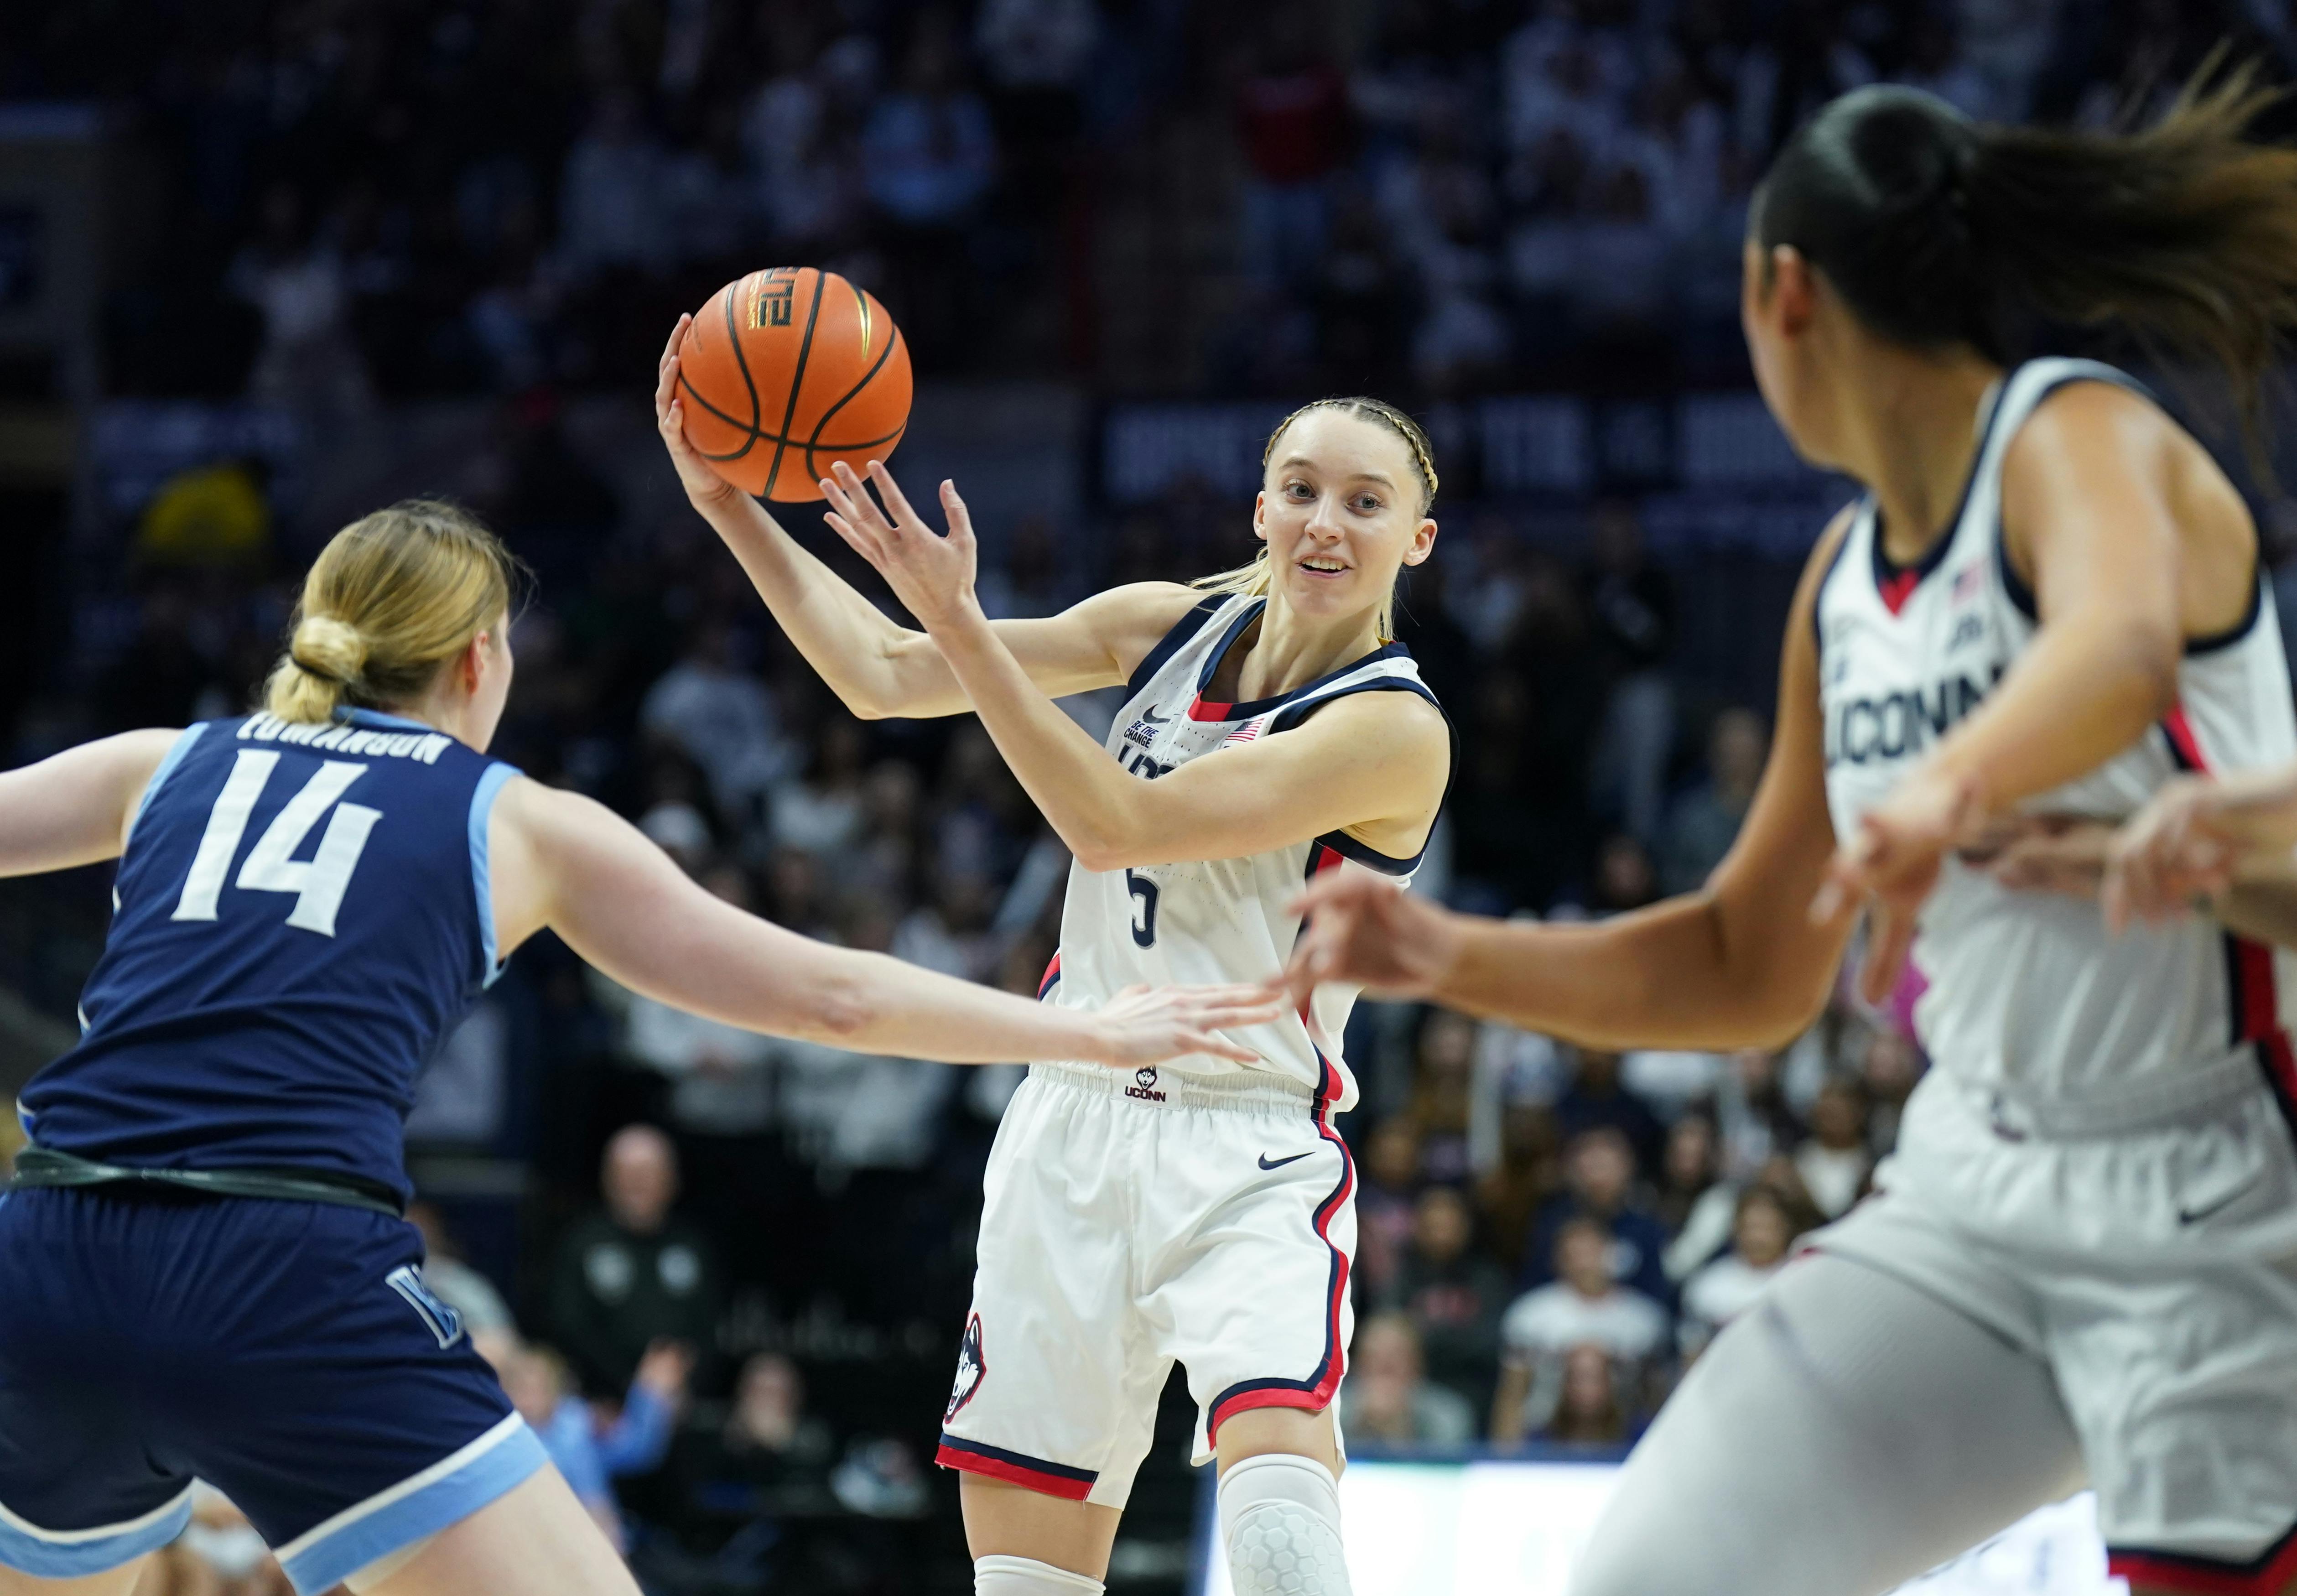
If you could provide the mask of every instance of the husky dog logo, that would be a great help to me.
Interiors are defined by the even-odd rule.
[[[960,1343],[958,1368],[951,1398],[944,1412],[944,1424],[950,1422],[970,1401],[978,1390],[985,1371],[980,1316],[976,1312],[970,1316]]]
[[[1124,1089],[1125,1097],[1153,1102],[1163,1102],[1166,1100],[1166,1093],[1155,1090],[1158,1078],[1157,1071],[1154,1067],[1144,1066],[1135,1070],[1136,1085]]]

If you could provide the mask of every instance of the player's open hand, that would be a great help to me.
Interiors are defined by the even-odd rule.
[[[679,391],[679,349],[694,317],[682,314],[671,333],[658,363],[657,385],[654,398],[658,430],[685,490],[693,505],[706,515],[714,508],[732,505],[748,497],[718,474],[692,446],[684,432],[684,405]]]
[[[1375,876],[1354,871],[1336,870],[1321,875],[1289,908],[1305,922],[1284,977],[1293,1002],[1305,1005],[1317,985],[1331,981],[1357,984],[1385,997],[1418,998],[1428,995],[1457,959],[1461,937],[1452,916],[1439,907]]]
[[[2184,777],[2168,782],[2112,839],[2106,864],[2103,900],[2109,925],[2118,932],[2134,920],[2157,922],[2172,918],[2229,890],[2252,864],[2285,862],[2297,838],[2297,769],[2241,772],[2223,777]]]
[[[1272,1023],[1283,1014],[1280,983],[1273,981],[1255,984],[1161,987],[1132,986],[1122,990],[1099,1011],[1106,1042],[1098,1062],[1127,1068],[1148,1065],[1185,1055],[1208,1055],[1247,1065],[1259,1062],[1260,1055],[1223,1035],[1223,1032]]]
[[[1865,907],[1869,916],[1867,955],[1860,975],[1860,991],[1870,1003],[1881,1003],[1894,989],[1910,951],[1919,911],[1936,883],[1945,853],[1976,837],[1984,812],[1974,782],[1924,769],[1909,776],[1884,801],[1862,817],[1855,832],[1840,845],[1809,909],[1812,922],[1822,925],[1840,921]]]
[[[958,616],[973,605],[978,549],[967,511],[952,481],[943,480],[939,492],[950,528],[946,536],[935,533],[917,514],[881,461],[868,461],[869,481],[877,490],[874,499],[858,473],[841,460],[819,483],[829,506],[823,518],[835,531],[885,576],[899,599],[928,630]]]

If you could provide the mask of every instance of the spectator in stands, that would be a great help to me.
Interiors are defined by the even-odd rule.
[[[1551,1108],[1535,1101],[1509,1102],[1501,1111],[1498,1163],[1479,1179],[1477,1189],[1478,1205],[1492,1257],[1503,1260],[1520,1260],[1535,1213],[1563,1186],[1561,1138]]]
[[[1619,1370],[1604,1346],[1585,1344],[1570,1348],[1563,1356],[1560,1394],[1553,1413],[1540,1432],[1540,1439],[1552,1444],[1617,1446],[1630,1439],[1626,1409],[1621,1396]]]
[[[627,1534],[611,1480],[656,1468],[666,1456],[691,1367],[691,1356],[679,1345],[664,1342],[649,1348],[617,1412],[606,1419],[577,1394],[572,1371],[552,1348],[511,1341],[490,1349],[506,1395],[542,1441],[555,1465],[619,1551],[627,1548]]]
[[[1465,1181],[1470,1173],[1470,1131],[1472,1109],[1472,1074],[1478,1026],[1472,1018],[1453,1011],[1431,1008],[1425,1010],[1416,1046],[1412,1095],[1406,1109],[1420,1136],[1421,1178],[1447,1182]]]
[[[1606,1258],[1615,1278],[1630,1283],[1654,1300],[1667,1301],[1672,1289],[1662,1267],[1668,1233],[1636,1191],[1634,1167],[1626,1139],[1615,1128],[1597,1125],[1568,1141],[1565,1155],[1566,1189],[1541,1206],[1522,1262],[1519,1285],[1530,1287],[1548,1281],[1562,1230],[1573,1222],[1585,1222],[1596,1225],[1606,1237]]]
[[[871,200],[879,213],[902,330],[924,360],[955,358],[978,324],[966,229],[997,176],[998,150],[987,109],[963,81],[963,60],[949,13],[932,8],[915,13],[898,89],[882,97],[870,111],[861,135],[862,169]]]
[[[1662,890],[1672,896],[1698,889],[1728,851],[1750,804],[1768,753],[1768,731],[1761,717],[1751,710],[1734,706],[1717,715],[1708,740],[1708,776],[1702,783],[1676,799],[1669,811],[1659,851],[1659,873]]]
[[[1656,1171],[1664,1141],[1664,1129],[1649,1106],[1624,1084],[1622,1055],[1600,1049],[1583,1048],[1574,1050],[1575,1066],[1570,1083],[1552,1105],[1558,1124],[1568,1139],[1598,1127],[1617,1131],[1628,1148],[1635,1171]]]
[[[1382,1299],[1383,1304],[1404,1312],[1414,1329],[1431,1379],[1460,1394],[1478,1412],[1488,1406],[1499,1340],[1499,1324],[1511,1296],[1505,1274],[1489,1256],[1473,1246],[1473,1212],[1461,1190],[1439,1184],[1421,1191],[1415,1205],[1413,1231],[1392,1287]]]
[[[1783,1051],[1752,1047],[1732,1054],[1730,1070],[1721,1078],[1717,1105],[1725,1174],[1739,1181],[1751,1178],[1772,1156],[1787,1153],[1800,1140],[1803,1128],[1785,1096]]]
[[[602,1164],[603,1209],[575,1223],[560,1243],[549,1294],[551,1331],[569,1356],[586,1392],[617,1397],[628,1387],[650,1347],[665,1338],[684,1344],[697,1357],[712,1348],[722,1293],[714,1249],[705,1237],[671,1213],[679,1187],[679,1158],[668,1135],[650,1125],[632,1124],[615,1133],[607,1145]]]
[[[786,777],[796,761],[796,752],[783,735],[775,704],[762,681],[738,665],[739,641],[731,627],[720,621],[700,628],[683,658],[650,687],[639,709],[640,726],[684,753],[704,770],[720,816],[737,825],[773,785]]]
[[[776,848],[794,850],[819,860],[839,856],[860,836],[865,818],[863,786],[868,739],[861,723],[840,709],[831,708],[815,732],[802,771],[785,775],[772,788],[768,812],[772,843]]]
[[[1473,1440],[1477,1432],[1476,1410],[1459,1394],[1425,1378],[1419,1335],[1408,1315],[1384,1312],[1360,1324],[1350,1352],[1350,1378],[1343,1384],[1339,1415],[1343,1438],[1350,1451],[1376,1446],[1459,1445]]]
[[[1797,1230],[1786,1201],[1769,1187],[1750,1186],[1740,1196],[1733,1222],[1732,1251],[1699,1270],[1684,1285],[1679,1340],[1686,1357],[1696,1355],[1722,1327],[1752,1304],[1784,1266]]]
[[[1248,172],[1241,198],[1240,254],[1247,277],[1263,292],[1280,292],[1305,286],[1322,255],[1330,225],[1331,176],[1346,153],[1349,132],[1346,80],[1320,49],[1313,12],[1297,0],[1286,0],[1265,12],[1256,61],[1237,86],[1235,103],[1236,126]]]
[[[1603,839],[1597,854],[1593,886],[1588,908],[1598,917],[1631,911],[1654,901],[1659,895],[1658,876],[1649,851],[1636,835],[1618,831]]]
[[[1666,666],[1674,646],[1675,600],[1672,578],[1644,557],[1636,511],[1626,502],[1610,499],[1597,508],[1593,525],[1593,557],[1585,578],[1588,605],[1610,686],[1593,767],[1599,809],[1618,817],[1626,830],[1648,844],[1658,843],[1667,770],[1675,739],[1675,692]]]
[[[356,419],[368,409],[374,400],[366,365],[350,326],[351,287],[342,259],[309,223],[301,197],[284,182],[266,192],[261,212],[261,233],[233,262],[230,274],[232,290],[257,308],[263,322],[263,341],[249,381],[251,396],[297,413],[337,421]]]
[[[1794,1164],[1818,1209],[1830,1219],[1842,1215],[1864,1191],[1874,1162],[1866,1142],[1867,1106],[1865,1092],[1855,1077],[1835,1075],[1823,1084],[1810,1111],[1810,1136],[1794,1154]]]
[[[1392,1287],[1414,1229],[1414,1200],[1421,1181],[1420,1139],[1415,1123],[1405,1115],[1395,1115],[1379,1123],[1366,1139],[1361,1161],[1362,1184],[1357,1200],[1358,1243],[1356,1285],[1361,1296],[1367,1301],[1384,1301]]]
[[[431,1292],[460,1316],[464,1328],[475,1338],[493,1333],[515,1333],[515,1322],[506,1301],[492,1282],[462,1258],[440,1211],[430,1201],[418,1199],[408,1205],[406,1216],[422,1236],[425,1255],[422,1268],[423,1282]]]
[[[1722,1178],[1715,1123],[1705,1114],[1686,1114],[1670,1127],[1654,1211],[1670,1238],[1662,1261],[1668,1279],[1678,1286],[1718,1253],[1731,1236],[1738,1205],[1738,1189]]]
[[[589,127],[568,149],[559,191],[560,255],[567,272],[579,276],[613,267],[661,271],[671,265],[675,236],[663,201],[664,152],[646,127],[638,100],[626,89],[616,88],[601,95],[594,108]]]
[[[1511,1442],[1543,1426],[1560,1399],[1565,1355],[1574,1347],[1591,1343],[1624,1364],[1640,1366],[1663,1350],[1668,1315],[1657,1301],[1614,1279],[1608,1256],[1610,1242],[1601,1224],[1579,1217],[1563,1224],[1556,1238],[1553,1263],[1556,1279],[1519,1296],[1505,1312],[1502,1323],[1503,1358],[1493,1419],[1493,1439]]]
[[[804,1379],[788,1356],[758,1352],[744,1362],[730,1404],[720,1412],[701,1414],[678,1435],[668,1463],[663,1526],[675,1541],[679,1588],[754,1589],[768,1584],[786,1525],[835,1510],[827,1477],[836,1457],[833,1434],[821,1419],[808,1412]]]

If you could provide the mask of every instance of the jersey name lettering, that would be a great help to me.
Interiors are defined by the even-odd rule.
[[[241,740],[276,741],[364,755],[411,759],[426,765],[434,765],[453,740],[443,734],[364,728],[350,723],[291,723],[268,713],[257,713],[243,723],[236,735]]]

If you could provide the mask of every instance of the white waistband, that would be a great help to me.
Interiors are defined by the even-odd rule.
[[[1215,1076],[1185,1075],[1148,1067],[1132,1071],[1093,1065],[1038,1062],[1030,1065],[1030,1079],[1051,1086],[1115,1097],[1147,1107],[1176,1107],[1251,1112],[1308,1113],[1314,1107],[1314,1095],[1307,1085],[1270,1072],[1252,1070]]]
[[[2007,1085],[1965,1082],[1965,1089],[1981,1103],[1996,1132],[2016,1140],[2029,1135],[2046,1139],[2070,1139],[2109,1136],[2199,1116],[2265,1088],[2267,1081],[2252,1049],[2245,1047],[2213,1062],[2074,1096],[2034,1096]]]

